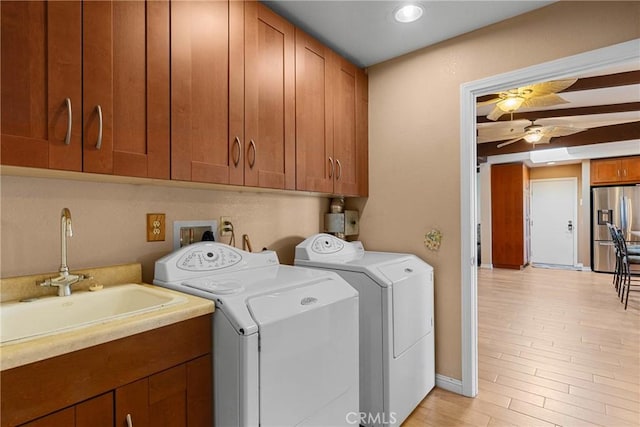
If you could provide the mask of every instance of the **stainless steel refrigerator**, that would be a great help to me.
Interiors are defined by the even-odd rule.
[[[620,228],[628,245],[640,245],[640,185],[626,186],[598,187],[592,188],[592,270],[599,272],[613,272],[616,265],[614,245],[609,231],[607,227],[607,222],[614,224]],[[640,266],[632,265],[630,269],[640,271]]]

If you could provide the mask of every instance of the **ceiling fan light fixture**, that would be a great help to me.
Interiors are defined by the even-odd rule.
[[[536,131],[535,132],[529,133],[524,136],[525,141],[529,143],[534,143],[538,142],[542,139],[543,135],[542,132]]]
[[[423,14],[423,9],[421,6],[413,4],[407,4],[395,10],[394,17],[397,22],[404,23],[410,23],[415,21],[419,19]]]
[[[507,113],[515,111],[521,107],[525,100],[522,96],[509,96],[504,99],[500,101],[496,104],[499,109]]]

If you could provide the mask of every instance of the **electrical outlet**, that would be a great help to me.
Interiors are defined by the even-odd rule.
[[[165,241],[165,213],[148,213],[147,216],[147,242],[158,241]]]
[[[222,216],[220,217],[219,230],[219,235],[222,236],[230,236],[231,234],[231,230],[227,228],[226,229],[225,222],[232,222],[231,217],[229,216]]]

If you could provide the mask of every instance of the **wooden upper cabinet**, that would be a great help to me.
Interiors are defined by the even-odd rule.
[[[283,189],[295,189],[295,53],[294,26],[263,5],[253,1],[243,3],[232,1],[230,5],[230,68],[230,123],[231,183],[249,186]],[[239,16],[244,13],[244,24],[241,28]],[[243,27],[243,35],[238,34]]]
[[[358,195],[364,197],[368,196],[368,187],[369,183],[368,178],[368,86],[368,77],[364,70],[358,70],[356,82],[357,86],[356,113],[356,127],[357,149],[357,173]]]
[[[296,28],[296,167],[296,188],[300,190],[329,193],[333,193],[333,171],[334,167],[333,152],[333,108],[330,69],[331,53],[329,49],[300,30]]]
[[[245,2],[245,171],[245,185],[285,189],[295,189],[295,35],[293,25],[273,12],[265,6],[256,2]]]
[[[228,184],[232,158],[230,154],[229,127],[229,3],[222,1],[176,1],[171,4],[171,179]]]
[[[367,106],[368,102],[366,74],[353,65],[301,31],[296,30],[296,119],[297,189],[309,191],[332,193],[348,196],[366,195],[368,191],[368,180],[366,174],[368,169],[367,140]]]
[[[84,153],[84,171],[89,172],[169,179],[169,5],[167,1],[138,2],[134,1],[90,1],[83,4],[83,97],[84,123],[83,137]]]
[[[357,163],[358,149],[356,129],[356,103],[357,97],[357,68],[342,58],[336,56],[334,70],[334,103],[333,114],[334,132],[333,147],[335,167],[334,172],[335,183],[333,192],[343,195],[354,196],[358,194],[358,167]]]
[[[82,165],[81,130],[82,110],[82,77],[81,61],[82,55],[81,4],[76,2],[1,1],[0,5],[1,51],[1,117],[0,156],[2,164],[81,171]]]
[[[619,184],[640,183],[640,156],[605,159],[596,159],[591,161],[591,181],[592,185]]]

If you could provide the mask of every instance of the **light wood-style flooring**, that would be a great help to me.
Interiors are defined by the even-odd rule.
[[[630,293],[628,310],[624,310],[617,297],[608,274],[534,268],[529,267],[521,271],[503,270],[480,270],[478,289],[479,393],[475,399],[468,398],[436,388],[429,395],[405,422],[404,426],[483,426],[506,425],[537,426],[640,426],[640,292]]]

